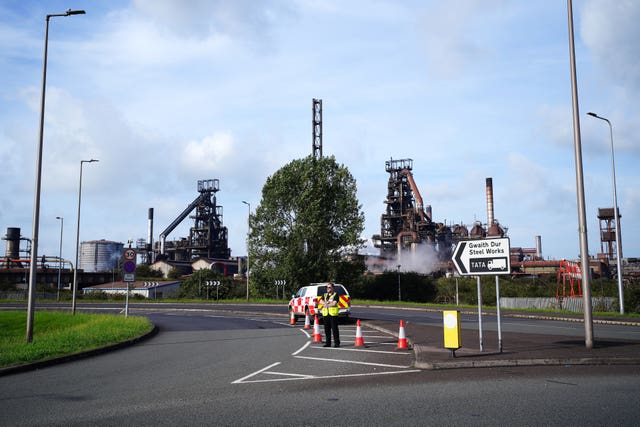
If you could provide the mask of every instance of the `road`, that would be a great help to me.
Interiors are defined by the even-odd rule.
[[[349,346],[339,349],[326,349],[311,343],[308,330],[304,330],[301,323],[292,327],[283,312],[277,315],[252,307],[253,313],[192,307],[132,307],[131,314],[145,314],[160,327],[160,332],[154,337],[137,345],[102,355],[34,371],[0,377],[0,425],[235,425],[507,425],[635,425],[640,412],[640,370],[636,367],[564,367],[423,371],[411,368],[411,353],[394,350],[394,337],[371,330],[366,331],[368,353]],[[341,324],[342,343],[349,343],[355,336],[355,325]],[[384,316],[399,315],[391,309]]]

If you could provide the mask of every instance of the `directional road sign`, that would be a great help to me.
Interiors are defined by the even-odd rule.
[[[459,274],[463,276],[490,275],[511,274],[510,257],[510,245],[509,238],[488,238],[484,239],[466,240],[458,242],[454,251],[452,260]]]

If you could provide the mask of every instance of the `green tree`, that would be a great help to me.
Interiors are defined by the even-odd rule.
[[[344,255],[356,252],[364,243],[359,237],[364,227],[364,216],[356,196],[356,181],[345,166],[338,164],[333,156],[316,159],[310,156],[303,159],[294,160],[280,169],[267,180],[262,190],[262,200],[250,219],[250,242],[251,276],[254,288],[262,295],[269,295],[273,293],[274,280],[287,280],[285,291],[291,293],[303,284],[317,281],[340,280],[340,273],[347,270],[342,264]]]
[[[192,298],[215,299],[217,295],[221,299],[226,298],[229,288],[229,284],[225,282],[222,274],[214,270],[205,270],[204,269],[195,271],[189,277],[181,282],[177,297],[180,298]],[[215,287],[207,287],[206,282],[208,281],[219,281],[222,283],[217,291]]]

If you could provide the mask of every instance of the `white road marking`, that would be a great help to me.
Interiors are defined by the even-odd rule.
[[[370,353],[390,354],[399,355],[411,355],[411,353],[409,352],[383,351],[385,350],[371,350],[355,348],[351,349],[352,348],[343,348],[345,347],[335,348],[313,347],[314,348],[322,349],[324,350],[347,351]],[[378,344],[380,343],[376,343],[374,344]]]
[[[282,362],[276,362],[260,370],[246,376],[231,383],[240,383],[247,379],[251,377],[259,374],[271,368],[280,364]]]
[[[311,343],[309,340],[308,342],[295,352],[291,354],[294,356],[298,355],[301,352],[308,347]]]
[[[295,379],[308,379],[315,378],[315,376],[313,375],[300,374],[290,373],[271,371],[266,371],[265,374],[274,375],[288,376],[295,377]]]
[[[390,372],[363,373],[357,374],[331,375],[325,376],[315,376],[287,378],[256,380],[245,381],[239,380],[232,382],[235,383],[252,383],[273,382],[282,381],[303,380],[307,380],[311,379],[315,380],[322,379],[341,378],[354,377],[373,376],[378,375],[387,375],[398,374],[411,373],[422,372],[416,369],[417,370],[388,371]]]
[[[297,358],[310,360],[323,361],[354,364],[361,365],[383,367],[404,369],[411,367],[410,366],[396,365],[375,363],[344,360],[327,358],[322,358],[303,356],[294,356]]]

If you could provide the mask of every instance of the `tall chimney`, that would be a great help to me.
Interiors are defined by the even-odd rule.
[[[147,250],[147,255],[148,253],[147,260],[150,265],[154,262],[153,257],[153,222],[154,208],[149,208],[148,213],[148,227]]]
[[[487,214],[487,228],[490,228],[494,223],[494,212],[493,193],[492,178],[486,178],[486,192]]]
[[[542,259],[542,250],[541,237],[542,236],[538,235],[536,237],[535,235],[536,249],[536,256],[538,259]]]

